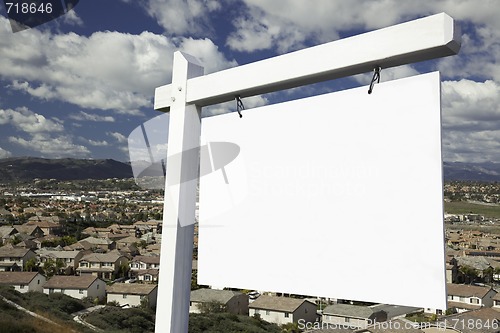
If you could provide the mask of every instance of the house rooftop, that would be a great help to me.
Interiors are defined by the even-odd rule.
[[[281,297],[273,296],[263,295],[259,297],[249,305],[249,308],[271,310],[283,312],[293,312],[304,302],[311,302],[304,299],[291,298],[287,297]]]
[[[82,261],[95,262],[116,262],[120,257],[124,257],[117,251],[110,251],[112,252],[104,253],[92,253],[85,256],[80,260]]]
[[[491,289],[491,287],[460,284],[453,284],[447,283],[447,291],[448,295],[466,297],[474,297],[483,298]]]
[[[323,314],[355,318],[369,319],[375,313],[384,310],[374,309],[368,306],[364,306],[345,304],[335,304],[326,307],[323,311]]]
[[[191,291],[190,301],[195,302],[209,302],[214,301],[219,302],[223,304],[227,303],[232,297],[243,294],[239,292],[227,290],[221,290],[202,288],[204,289],[199,289]]]
[[[29,284],[39,273],[37,272],[0,272],[0,284]]]
[[[151,284],[139,284],[117,283],[113,283],[115,284],[106,287],[106,292],[109,294],[122,294],[145,295],[149,295],[153,290],[157,288],[157,285]]]
[[[160,262],[160,257],[158,256],[136,256],[131,260],[134,261],[138,261],[143,262],[149,264],[159,264]]]
[[[44,284],[43,288],[47,288],[60,289],[58,288],[67,289],[85,289],[89,287],[95,282],[98,278],[90,274],[84,274],[79,276],[66,276],[58,275],[54,276]]]
[[[31,251],[30,249],[19,248],[15,248],[5,247],[5,246],[0,248],[0,257],[10,257],[19,258],[24,257],[27,253]]]

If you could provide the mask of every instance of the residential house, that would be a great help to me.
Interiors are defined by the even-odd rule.
[[[45,235],[56,235],[60,233],[61,227],[60,222],[60,218],[56,216],[40,216],[36,215],[38,216],[29,217],[28,222],[22,225],[38,225]]]
[[[322,316],[322,322],[334,325],[358,328],[364,328],[376,322],[382,322],[387,321],[388,317],[387,312],[381,309],[365,306],[346,304],[335,304],[326,307],[323,311]]]
[[[45,234],[41,228],[37,225],[28,225],[24,224],[22,225],[16,226],[17,231],[21,234],[24,234],[38,238],[45,236]]]
[[[147,284],[137,284],[119,283],[115,283],[111,285],[106,287],[107,297],[107,302],[111,302],[115,301],[121,305],[119,306],[140,306],[142,301],[146,300],[149,307],[154,308],[156,307],[157,299],[157,292],[158,290],[157,285]]]
[[[447,316],[440,318],[437,324],[443,327],[447,324],[455,329],[452,331],[443,331],[442,329],[430,330],[425,330],[425,332],[442,332],[446,333],[449,332],[472,333],[498,333],[500,325],[500,312],[491,308],[484,307],[480,309]]]
[[[133,256],[138,254],[139,252],[137,245],[137,244],[142,240],[133,236],[129,236],[127,237],[116,240],[116,249],[117,249],[122,252],[129,254]]]
[[[479,309],[483,307],[493,307],[493,298],[496,294],[495,290],[488,286],[465,285],[461,284],[447,284],[448,296],[448,308],[455,308],[458,313]]]
[[[133,277],[137,279],[138,281],[146,283],[158,283],[159,275],[159,269],[147,269],[145,270],[141,270],[137,271]]]
[[[302,319],[305,322],[315,322],[317,319],[317,312],[316,314],[317,307],[315,303],[305,299],[299,299],[293,298],[262,295],[256,299],[256,300],[249,304],[249,316],[259,315],[261,319],[280,325],[296,322]]]
[[[18,233],[17,229],[13,227],[9,226],[0,226],[0,245],[5,244],[10,241],[14,239],[15,236],[14,235]]]
[[[45,276],[37,272],[29,272],[23,271],[21,272],[0,272],[0,285],[8,285],[14,287],[18,292],[25,293],[29,291],[34,291],[43,292],[43,285],[45,284],[46,280]]]
[[[5,246],[0,248],[0,271],[24,271],[24,266],[28,260],[36,258],[36,253],[29,249],[8,247]]]
[[[90,250],[98,252],[106,252],[112,250],[116,248],[116,243],[108,239],[92,237],[91,236],[81,240],[76,243],[68,247],[74,250]]]
[[[500,310],[500,293],[498,293],[494,295],[492,299],[493,299],[493,306],[491,306],[495,309]]]
[[[381,304],[370,306],[370,308],[375,311],[380,311],[378,310],[384,311],[387,315],[387,321],[406,317],[407,315],[416,314],[422,312],[422,308],[415,307],[411,307],[395,305]]]
[[[161,220],[149,220],[147,221],[138,221],[134,223],[134,226],[145,232],[151,232],[155,235],[158,231],[158,227],[161,226],[162,222]]]
[[[64,270],[65,274],[74,274],[74,273],[78,267],[80,259],[83,257],[84,253],[83,251],[74,250],[70,251],[58,250],[51,250],[44,248],[41,249],[36,252],[39,260],[42,264],[49,260],[53,260],[55,262],[60,261],[63,265],[62,270]]]
[[[57,275],[48,280],[43,286],[43,291],[45,294],[62,293],[71,297],[79,299],[90,297],[93,299],[98,298],[101,300],[104,299],[106,290],[106,285],[104,281],[92,275],[88,274],[87,275],[75,276],[69,276]]]
[[[87,274],[91,274],[106,280],[111,280],[115,278],[120,272],[124,267],[128,267],[128,259],[117,251],[113,249],[113,251],[106,253],[94,253],[83,256],[79,263],[79,267],[77,269],[78,274],[82,275]]]
[[[421,330],[418,326],[418,323],[412,323],[407,320],[403,319],[395,319],[389,321],[380,323],[378,322],[373,325],[368,327],[365,329],[354,330],[350,329],[328,330],[324,331],[332,332],[347,333],[408,333],[456,333],[458,332],[455,330],[449,330],[442,328],[436,331],[434,326],[428,331]],[[313,331],[316,332],[321,332],[319,331]]]
[[[7,222],[9,218],[12,218],[13,216],[11,212],[2,207],[0,207],[0,222]]]
[[[205,289],[199,289],[191,291],[190,302],[190,313],[200,313],[203,304],[212,303],[214,302],[223,306],[226,312],[237,314],[248,315],[249,311],[249,304],[248,297],[246,294],[239,292],[227,290]]]
[[[132,278],[136,278],[140,281],[149,282],[157,282],[160,262],[160,256],[136,256],[129,262],[130,270],[129,274]]]

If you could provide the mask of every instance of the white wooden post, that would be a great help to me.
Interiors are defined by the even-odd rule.
[[[155,333],[182,333],[188,331],[189,308],[190,298],[194,229],[196,201],[197,176],[193,179],[185,174],[193,175],[198,173],[199,159],[198,154],[193,154],[193,149],[199,149],[201,128],[201,108],[195,105],[186,103],[186,85],[188,79],[198,76],[203,75],[203,68],[195,58],[177,51],[174,56],[172,84],[175,88],[171,95],[170,119],[168,145],[167,170],[165,192],[161,251],[156,322]]]
[[[376,65],[385,68],[456,54],[460,48],[460,33],[451,17],[443,13],[352,37],[207,75],[203,75],[203,68],[194,57],[178,52],[174,55],[173,78],[171,84],[156,88],[154,106],[156,110],[171,112],[169,133],[161,260],[155,333],[188,333],[188,326],[192,257],[197,179],[188,181],[198,170],[199,162],[198,155],[193,153],[193,149],[199,148],[201,128],[200,113],[201,107],[233,100],[236,95],[246,97],[371,71]],[[170,157],[181,153],[181,158]]]

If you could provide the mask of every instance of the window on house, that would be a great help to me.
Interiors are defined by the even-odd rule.
[[[54,293],[54,289],[52,288],[49,289],[49,294],[50,294]]]
[[[38,286],[40,284],[40,280],[38,278],[37,282]]]
[[[260,310],[259,309],[255,309],[255,314],[259,314],[260,312]]]
[[[25,285],[21,284],[20,287],[20,289],[24,289]]]
[[[97,284],[96,289],[99,289],[99,284]]]
[[[461,302],[465,302],[465,297],[459,297],[459,301]]]
[[[123,294],[123,299],[126,299],[127,298],[127,294]]]
[[[345,316],[345,321],[346,323],[350,322],[350,318],[346,317]]]
[[[83,289],[79,289],[79,294],[83,294],[84,292],[84,290]]]
[[[266,315],[270,315],[270,311],[268,310],[266,310]]]
[[[285,318],[289,318],[289,314],[287,311],[284,315]]]
[[[480,302],[481,301],[477,298],[470,298],[470,303],[475,304],[479,304]]]

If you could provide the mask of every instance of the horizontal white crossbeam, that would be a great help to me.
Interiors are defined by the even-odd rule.
[[[247,97],[329,80],[368,72],[379,66],[386,68],[457,54],[460,48],[460,32],[453,19],[445,13],[441,13],[412,21],[305,49],[202,76],[192,78],[187,81],[186,103],[204,106],[230,101],[237,95]],[[156,88],[154,109],[162,111],[168,111],[173,102],[173,89],[178,89],[170,84]]]

